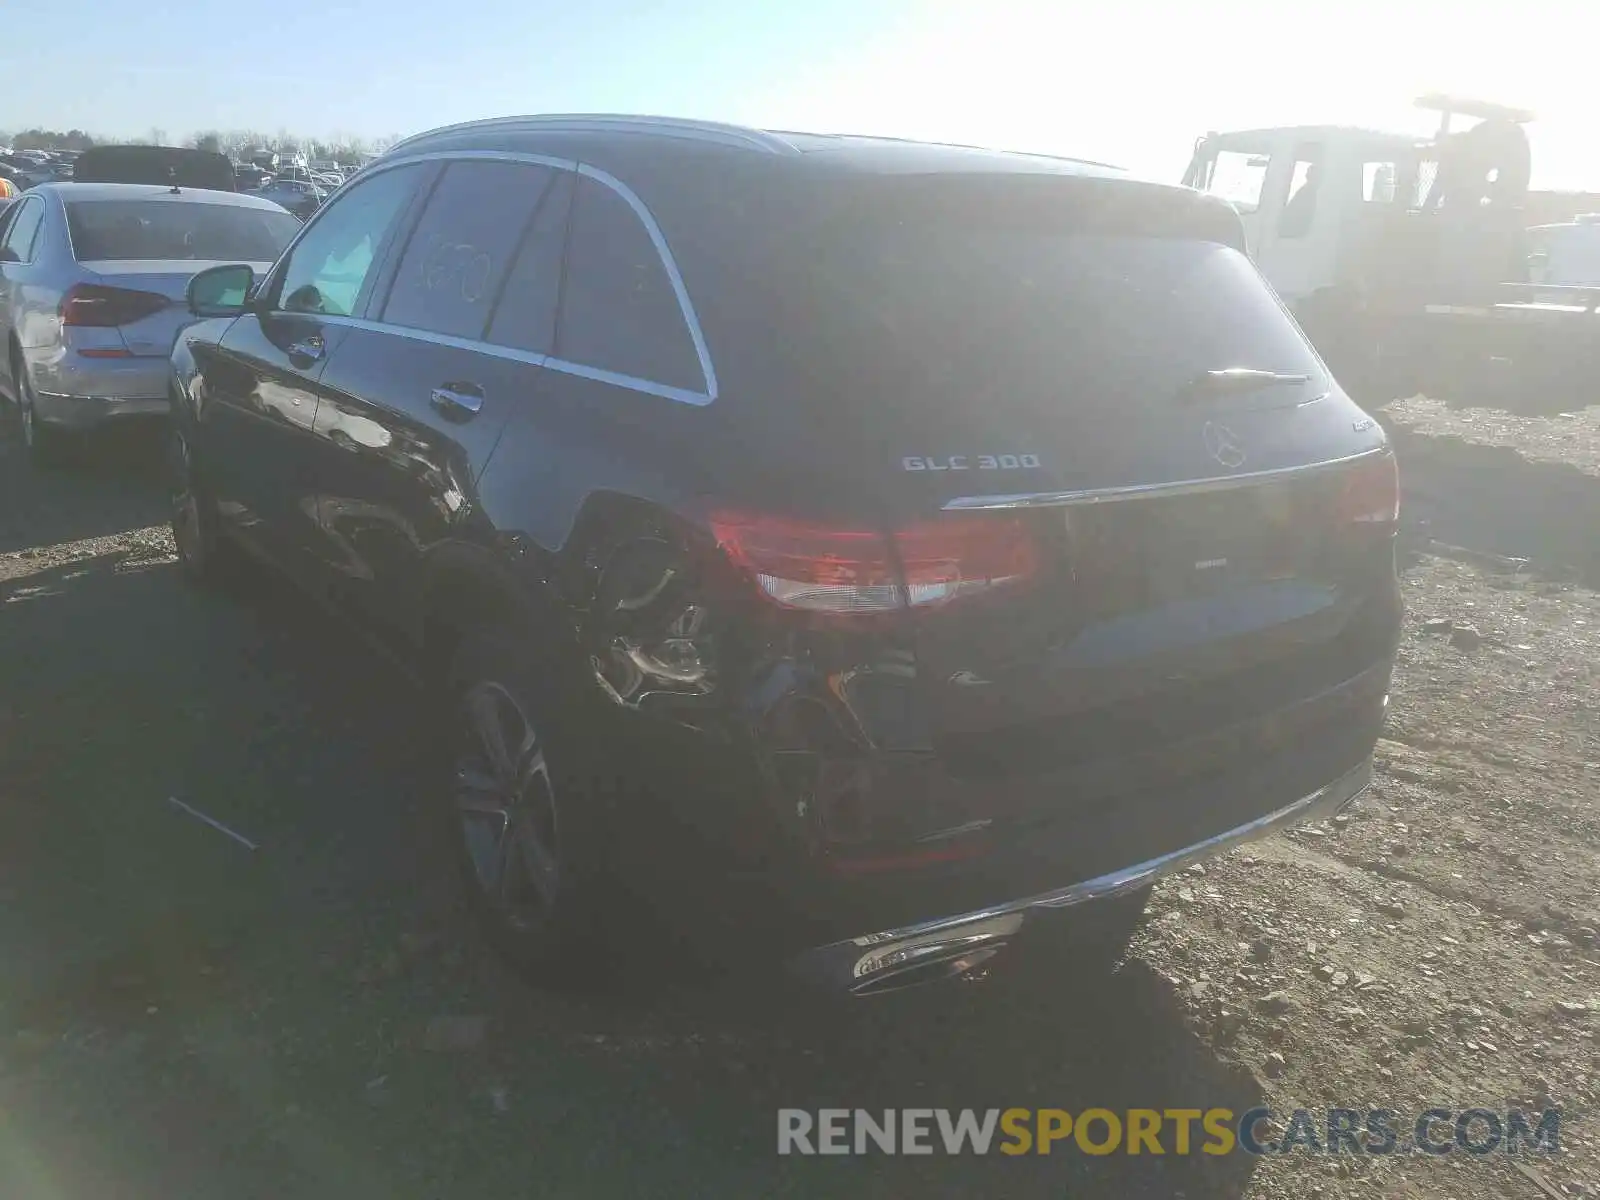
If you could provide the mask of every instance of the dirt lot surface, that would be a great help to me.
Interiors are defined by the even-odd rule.
[[[1417,399],[1389,410],[1405,480],[1407,630],[1377,786],[1341,820],[1256,844],[1163,884],[1133,953],[1109,979],[1083,980],[1068,962],[1037,962],[972,983],[831,1006],[757,984],[670,982],[592,998],[536,993],[501,972],[460,916],[415,779],[426,727],[409,689],[343,629],[265,580],[238,599],[199,595],[181,585],[165,528],[156,442],[125,437],[96,446],[69,470],[31,471],[12,438],[0,442],[0,1001],[0,1197],[54,1200],[163,1197],[840,1196],[1545,1198],[1600,1195],[1600,548],[1600,410],[1547,422],[1453,412]],[[777,1159],[775,1109],[828,1107],[1395,1108],[1403,1127],[1423,1109],[1558,1105],[1565,1113],[1560,1157],[1274,1156]],[[190,817],[174,800],[222,821],[253,849]]]

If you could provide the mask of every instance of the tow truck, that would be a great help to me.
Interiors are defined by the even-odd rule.
[[[1421,97],[1416,106],[1439,114],[1433,138],[1344,126],[1295,126],[1208,134],[1198,139],[1183,183],[1226,199],[1240,213],[1251,255],[1348,391],[1372,406],[1421,392],[1458,405],[1482,405],[1529,413],[1567,412],[1600,400],[1600,279],[1572,285],[1541,282],[1525,216],[1531,171],[1527,110],[1438,94]]]

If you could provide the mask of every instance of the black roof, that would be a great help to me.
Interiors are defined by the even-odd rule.
[[[983,190],[996,175],[1029,180],[1026,193],[1050,205],[1066,191],[1081,192],[1098,209],[1164,214],[1162,218],[1198,219],[1211,235],[1230,244],[1243,243],[1238,214],[1221,200],[1175,184],[1142,180],[1114,167],[1075,159],[876,137],[777,132],[713,123],[650,117],[574,115],[499,118],[446,127],[408,138],[390,148],[378,162],[465,151],[539,155],[609,173],[638,192],[677,249],[698,240],[708,255],[732,254],[742,235],[758,240],[789,221],[817,218],[830,204],[892,193],[901,198],[922,192],[921,182],[934,176],[960,188],[951,177],[965,176]],[[967,202],[985,203],[974,191]]]
[[[1125,179],[1122,169],[1085,160],[870,136],[782,132],[709,122],[656,117],[597,114],[498,117],[445,127],[406,138],[386,152],[384,158],[459,149],[495,149],[575,158],[603,169],[625,169],[630,162],[644,163],[666,152],[724,159],[766,160],[800,167],[866,174],[908,174],[985,172],[1030,173]]]

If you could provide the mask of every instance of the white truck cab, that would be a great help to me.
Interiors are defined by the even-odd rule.
[[[1291,309],[1336,281],[1340,252],[1351,228],[1367,205],[1393,203],[1407,164],[1416,157],[1416,139],[1381,131],[1339,126],[1300,126],[1210,134],[1199,141],[1184,183],[1228,201],[1240,214],[1252,258]]]
[[[1524,217],[1532,170],[1526,111],[1464,98],[1431,95],[1416,105],[1441,115],[1433,138],[1343,126],[1297,126],[1209,134],[1199,139],[1183,183],[1228,201],[1239,214],[1253,260],[1301,324],[1346,390],[1375,404],[1415,392],[1524,411],[1556,411],[1597,401],[1600,359],[1600,224],[1592,217],[1529,230]],[[1456,116],[1476,120],[1461,131],[1450,128]]]
[[[1524,110],[1462,98],[1434,95],[1419,98],[1416,106],[1441,114],[1435,138],[1345,126],[1295,126],[1209,134],[1199,139],[1183,183],[1226,199],[1240,213],[1253,259],[1291,309],[1297,312],[1314,296],[1347,281],[1363,267],[1355,261],[1371,247],[1374,232],[1397,213],[1437,208],[1442,199],[1455,220],[1486,203],[1518,203],[1527,186],[1526,141],[1519,128],[1533,116]],[[1482,124],[1458,133],[1450,128],[1454,117],[1476,118]],[[1456,175],[1441,181],[1440,161],[1454,154]]]

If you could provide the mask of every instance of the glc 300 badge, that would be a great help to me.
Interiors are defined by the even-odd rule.
[[[908,456],[902,457],[902,469],[908,471],[1024,470],[1040,468],[1042,464],[1038,454],[1027,454],[969,455],[958,454],[939,457]]]

